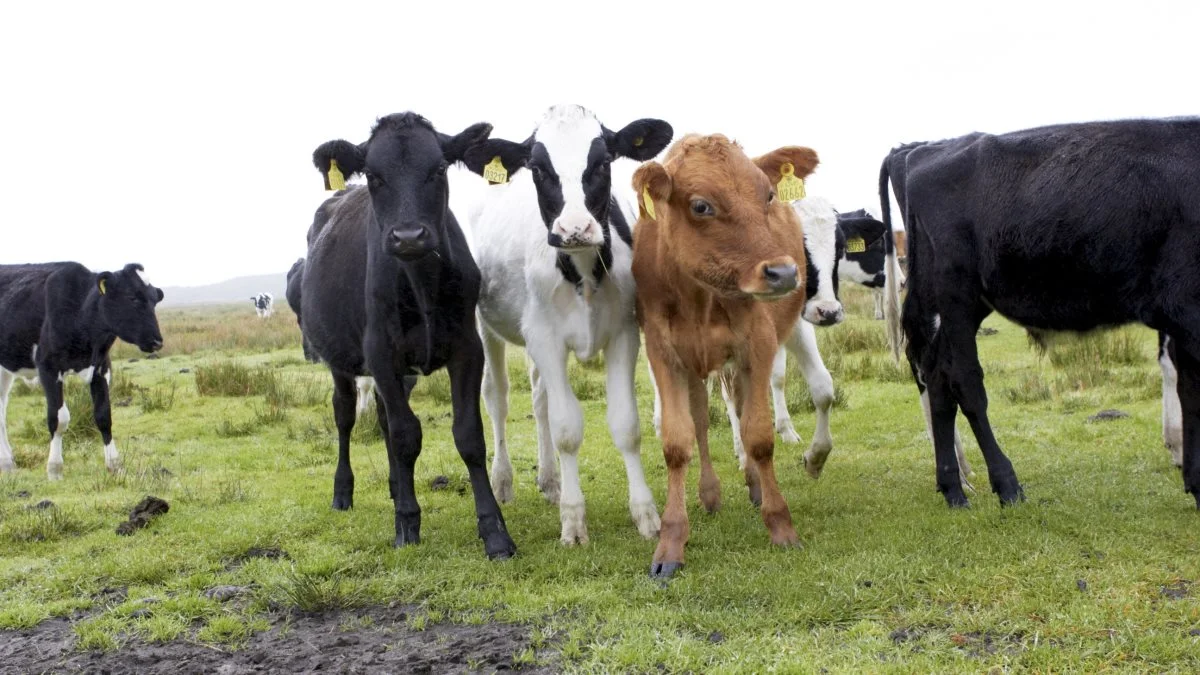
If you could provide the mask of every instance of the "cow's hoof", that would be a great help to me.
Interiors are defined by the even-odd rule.
[[[813,445],[803,457],[805,471],[812,479],[819,479],[833,446]]]
[[[660,529],[660,518],[655,505],[653,501],[643,503],[630,503],[631,516],[640,535],[646,539],[653,539],[657,537]]]
[[[1015,505],[1027,500],[1022,489],[1019,485],[1014,488],[1007,488],[1003,490],[997,490],[1002,507]]]
[[[332,501],[332,508],[336,510],[341,510],[343,511],[351,509],[353,500],[351,495],[335,494]]]
[[[558,505],[560,500],[560,481],[558,475],[552,475],[544,477],[539,476],[536,483],[547,502],[553,505]]]
[[[1199,509],[1200,511],[1200,491],[1195,491],[1193,495],[1196,501],[1198,511]]]
[[[954,509],[964,509],[970,507],[970,502],[962,491],[961,486],[957,485],[952,488],[945,491],[944,496],[948,507]]]
[[[560,541],[565,546],[583,545],[588,543],[588,537],[584,505],[582,502],[577,504],[560,504],[560,518],[562,527]]]
[[[0,474],[4,474],[13,473],[16,471],[16,467],[15,462],[10,459],[6,460],[0,462]]]
[[[500,530],[492,533],[484,538],[485,552],[489,560],[503,560],[515,557],[517,549],[515,544],[507,532]]]
[[[394,543],[394,547],[398,548],[410,545],[415,545],[420,543],[420,519],[419,515],[415,517],[408,517],[397,515],[396,520],[396,535]]]
[[[511,502],[514,497],[514,492],[511,472],[506,476],[498,475],[494,472],[491,479],[491,485],[495,499],[502,504]]]
[[[650,573],[650,577],[654,579],[668,579],[674,575],[677,571],[682,570],[684,566],[684,562],[655,562],[651,564]]]
[[[47,463],[47,472],[48,480],[53,481],[59,481],[63,480],[64,471],[63,464],[64,463],[59,462],[55,463]]]
[[[781,426],[777,424],[777,432],[780,436],[781,440],[786,444],[793,445],[798,445],[802,442],[802,438],[789,423]]]

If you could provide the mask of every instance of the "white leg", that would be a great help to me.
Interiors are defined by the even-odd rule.
[[[806,472],[814,478],[819,478],[827,459],[833,448],[833,441],[830,430],[830,415],[835,393],[831,375],[825,366],[819,352],[814,325],[800,319],[785,343],[786,348],[796,357],[797,363],[805,380],[814,404],[816,423],[812,442],[804,457]]]
[[[1164,349],[1160,362],[1162,373],[1162,406],[1163,434],[1164,442],[1170,452],[1173,463],[1177,467],[1183,467],[1183,438],[1181,405],[1177,387],[1178,374],[1174,364],[1169,356],[1169,352]]]
[[[14,373],[0,367],[0,473],[8,473],[16,470],[12,448],[8,440],[6,421],[7,406],[10,390],[15,378]]]
[[[960,478],[963,488],[971,492],[976,492],[969,479],[973,472],[971,470],[963,453],[961,437],[956,426],[954,436],[954,440],[956,455],[959,463],[960,473]],[[921,393],[920,400],[922,406],[926,427],[927,436],[932,443],[932,421],[930,405],[927,391]]]
[[[561,541],[564,545],[585,544],[588,540],[586,527],[585,506],[578,470],[578,453],[582,442],[583,426],[582,409],[571,387],[567,374],[567,355],[563,343],[530,335],[527,352],[534,360],[538,373],[540,385],[545,391],[549,416],[550,437],[558,456],[561,473],[561,486],[559,498],[560,517],[562,526]],[[526,324],[539,326],[546,325],[542,320]]]
[[[605,351],[606,369],[607,420],[614,443],[621,453],[625,464],[628,482],[630,513],[637,529],[644,538],[651,539],[657,536],[660,526],[660,520],[653,496],[646,482],[640,456],[640,429],[634,385],[635,372],[640,344],[638,328],[631,324],[626,331],[615,337]]]
[[[544,497],[552,504],[559,504],[560,486],[558,459],[551,437],[547,393],[535,364],[530,358],[528,364],[538,445],[538,473],[537,484]]]
[[[785,443],[794,445],[801,443],[801,438],[794,427],[787,406],[785,393],[786,375],[786,349],[781,345],[773,363],[771,375],[771,383],[772,395],[775,418],[775,430]]]
[[[374,382],[373,378],[365,376],[359,376],[355,378],[357,388],[356,415],[360,415],[366,411],[373,399],[374,387]]]
[[[662,414],[661,407],[661,401],[658,390],[653,371],[649,366],[649,362],[647,362],[647,367],[649,374],[649,379],[653,394],[653,415],[652,420],[656,437],[661,438],[661,418]]]
[[[721,394],[725,404],[733,440],[734,452],[739,464],[739,470],[745,472],[746,455],[740,431],[740,421],[729,385],[728,374],[723,372],[720,378]]]
[[[63,479],[63,473],[62,436],[70,423],[70,414],[65,401],[65,387],[64,387],[62,404],[57,413],[58,421],[58,426],[52,437],[50,445],[50,452],[47,464],[48,479],[53,481]]]
[[[881,321],[884,317],[884,295],[882,289],[873,289],[874,309],[874,318]]]
[[[110,472],[117,473],[121,468],[121,460],[115,444],[115,440],[110,440],[104,447],[104,454],[106,467]]]
[[[491,485],[497,501],[504,504],[514,498],[513,481],[513,470],[506,443],[506,423],[508,412],[508,404],[507,400],[509,389],[506,361],[506,348],[505,341],[485,327],[480,330],[485,354],[485,365],[482,383],[482,393],[486,409],[492,423],[494,455],[491,470]]]

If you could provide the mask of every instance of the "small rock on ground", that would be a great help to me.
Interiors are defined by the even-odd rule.
[[[1114,409],[1105,409],[1087,418],[1089,422],[1104,421],[1126,418],[1130,416],[1129,414],[1123,411]]]

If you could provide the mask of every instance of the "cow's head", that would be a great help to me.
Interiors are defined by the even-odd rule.
[[[638,119],[616,132],[604,127],[591,112],[578,106],[553,106],[529,138],[520,143],[499,139],[490,139],[468,153],[466,164],[473,171],[488,178],[487,167],[495,162],[514,180],[521,169],[526,169],[535,188],[549,246],[567,251],[602,246],[608,238],[609,214],[612,202],[610,167],[615,158],[622,157],[643,161],[653,158],[670,142],[674,131],[668,123],[657,119]]]
[[[839,323],[844,317],[844,310],[838,295],[839,288],[838,269],[845,243],[838,230],[837,212],[828,201],[820,197],[812,196],[793,203],[793,208],[800,219],[804,234],[806,265],[806,303],[802,315],[804,319],[816,325],[827,326]]]
[[[790,145],[751,160],[739,145],[720,134],[705,136],[690,134],[671,147],[662,163],[646,162],[634,173],[633,182],[644,217],[653,217],[663,230],[663,240],[684,273],[716,293],[726,296],[749,296],[770,299],[786,296],[804,285],[805,257],[801,226],[794,209],[776,197],[776,187],[785,165],[789,165],[798,179],[809,175],[819,162],[814,150]]]
[[[873,217],[863,209],[852,212],[838,214],[838,224],[846,241],[846,250],[841,263],[840,273],[843,278],[870,288],[882,288],[886,279],[884,259],[885,255],[885,243],[883,238],[886,232],[886,225]]]
[[[143,265],[132,263],[117,272],[100,272],[97,279],[97,289],[99,293],[99,314],[109,330],[125,342],[135,345],[144,352],[154,352],[162,348],[163,341],[155,313],[155,307],[164,297],[163,291],[155,287],[145,278]]]
[[[345,178],[358,174],[365,176],[372,206],[373,237],[386,253],[402,260],[415,260],[443,247],[449,190],[446,172],[451,164],[462,161],[469,150],[486,140],[492,129],[490,124],[478,122],[454,137],[437,132],[429,121],[412,112],[389,115],[378,120],[366,142],[356,145],[343,140],[328,141],[313,152],[314,166],[328,176],[333,162]]]

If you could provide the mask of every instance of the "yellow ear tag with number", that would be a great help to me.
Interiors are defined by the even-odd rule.
[[[645,210],[652,220],[656,220],[656,215],[653,200],[649,192],[648,185],[645,185],[643,189],[642,197]]]
[[[846,253],[860,253],[866,250],[865,240],[861,237],[852,237],[847,239],[846,246]]]
[[[99,279],[99,290],[102,295],[106,294],[106,281],[103,279]]]
[[[634,139],[633,144],[636,147],[640,147],[642,146],[644,142],[644,138],[642,137],[638,137]]]
[[[495,156],[483,169],[483,177],[491,184],[502,184],[507,182],[508,173],[501,160],[500,156]]]
[[[344,177],[338,166],[336,159],[330,159],[330,165],[327,174],[327,190],[342,190],[346,188]]]
[[[790,163],[784,163],[781,168],[782,177],[777,185],[777,197],[784,202],[792,202],[804,198],[806,194],[803,180],[795,176],[794,171],[794,166]]]

